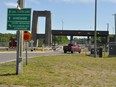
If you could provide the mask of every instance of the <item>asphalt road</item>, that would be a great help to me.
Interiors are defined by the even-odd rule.
[[[34,51],[36,52],[32,51],[34,52],[28,52],[28,58],[36,57],[45,56],[54,55],[58,55],[64,53],[61,51],[50,51],[40,52]],[[0,55],[0,63],[8,62],[11,61],[16,60],[16,52],[1,52]],[[25,51],[23,54],[23,58],[25,58]]]

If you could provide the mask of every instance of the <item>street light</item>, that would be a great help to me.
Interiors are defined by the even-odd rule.
[[[94,24],[95,22],[94,27],[94,57],[97,57],[97,40],[96,42],[97,38],[97,34],[96,30],[97,24],[97,0],[95,0],[95,17],[94,21],[95,19]]]

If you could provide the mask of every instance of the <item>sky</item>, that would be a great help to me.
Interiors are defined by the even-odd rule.
[[[95,5],[95,0],[25,0],[25,8],[31,8],[33,13],[33,10],[39,11],[43,11],[46,10],[51,11],[52,15],[52,29],[55,30],[90,30],[94,30],[94,17],[95,13],[94,9]],[[114,34],[115,30],[114,19],[114,15],[116,12],[116,0],[97,0],[98,4],[97,7],[97,30],[107,30],[107,24],[109,24],[109,32],[110,34]],[[16,33],[16,31],[12,30],[7,30],[7,9],[10,8],[16,8],[17,6],[17,0],[0,0],[0,33]],[[39,17],[39,26],[38,33],[44,33],[45,31],[45,17]]]

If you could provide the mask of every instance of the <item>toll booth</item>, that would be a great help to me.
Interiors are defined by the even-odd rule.
[[[17,42],[16,38],[12,38],[12,36],[9,40],[9,48],[16,48],[17,46]]]

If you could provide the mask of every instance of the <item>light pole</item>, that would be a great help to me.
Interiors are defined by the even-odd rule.
[[[114,18],[115,24],[115,41],[114,41],[116,45],[116,14],[114,14]]]
[[[107,23],[107,30],[108,34],[107,39],[107,50],[109,56],[109,23]]]
[[[22,74],[22,64],[23,50],[23,31],[19,30],[17,32],[17,52],[16,65],[16,72],[17,76],[18,74]],[[18,5],[17,7],[20,11],[23,7],[24,9],[24,1],[26,0],[18,0]],[[20,10],[19,8],[20,6]]]
[[[97,0],[95,0],[95,15],[94,24],[95,22],[94,27],[94,57],[97,57],[97,40],[96,42],[97,38],[97,34],[96,30],[97,24]]]

